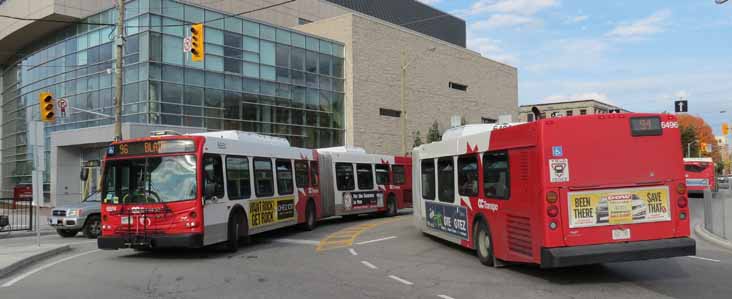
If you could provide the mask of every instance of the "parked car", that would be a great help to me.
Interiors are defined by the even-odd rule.
[[[101,229],[101,196],[98,192],[90,195],[80,202],[61,206],[52,210],[52,215],[48,217],[48,223],[51,227],[55,228],[58,234],[62,237],[75,237],[80,230],[87,238],[96,238],[100,235]]]

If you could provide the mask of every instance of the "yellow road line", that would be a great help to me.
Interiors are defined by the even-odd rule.
[[[316,252],[352,246],[354,241],[359,235],[368,230],[382,225],[403,220],[404,219],[391,219],[376,222],[366,223],[353,226],[337,231],[320,240],[320,242],[316,248]]]

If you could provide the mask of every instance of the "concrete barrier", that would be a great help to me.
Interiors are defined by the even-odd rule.
[[[732,191],[721,189],[714,194],[710,191],[705,191],[703,200],[704,204],[704,227],[707,231],[727,240],[732,240]]]

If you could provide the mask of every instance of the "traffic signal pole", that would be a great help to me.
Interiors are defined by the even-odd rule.
[[[121,116],[122,118],[122,80],[123,58],[123,51],[125,42],[124,37],[124,26],[125,4],[125,0],[117,0],[117,5],[118,15],[116,27],[115,50],[116,57],[115,58],[114,80],[115,86],[115,97],[114,130],[114,140],[118,141],[122,139]]]

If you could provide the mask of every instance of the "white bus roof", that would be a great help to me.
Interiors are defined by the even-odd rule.
[[[317,150],[319,152],[329,152],[348,153],[359,153],[366,154],[366,150],[360,147],[345,146],[341,146],[339,147],[322,148]]]
[[[470,124],[457,127],[451,128],[445,131],[442,136],[442,140],[452,139],[459,138],[486,132],[491,131],[498,128],[503,128],[518,125],[523,123],[505,123],[503,124]]]
[[[226,131],[220,131],[201,133],[195,133],[190,135],[198,136],[213,137],[217,138],[233,140],[238,141],[256,143],[261,143],[278,146],[285,146],[289,147],[290,145],[289,141],[285,138],[268,136],[254,133],[250,132],[239,131],[233,130],[228,130]]]
[[[697,158],[684,158],[684,162],[709,162],[709,163],[713,162],[713,159],[710,157],[701,157]]]

